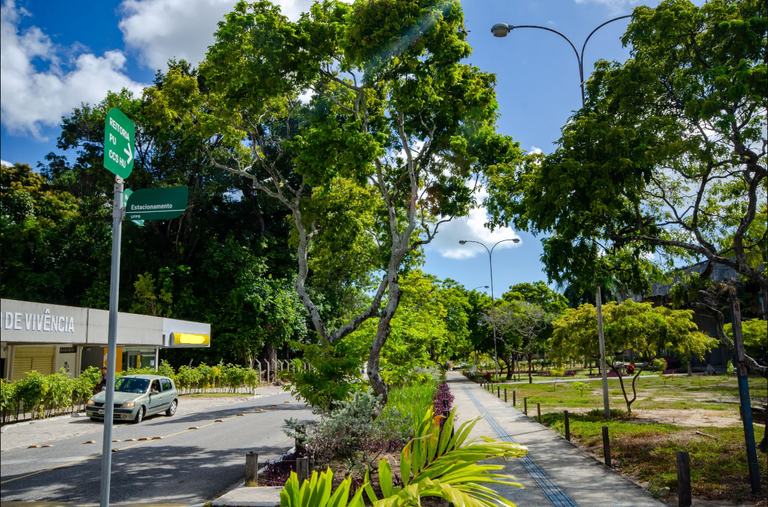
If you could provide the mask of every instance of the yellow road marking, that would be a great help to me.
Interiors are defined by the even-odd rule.
[[[6,484],[12,482],[57,469],[83,462],[96,458],[101,457],[102,453],[91,456],[70,462],[64,463],[60,465],[30,473],[26,475],[0,482],[0,485]],[[137,440],[141,441],[125,447],[121,449],[112,449],[112,452],[129,449],[136,446],[159,439],[169,438],[178,435],[194,430],[191,427],[190,429],[184,430],[168,435],[160,437],[154,437],[151,441],[146,437],[142,437]],[[213,423],[209,423],[198,427],[192,427],[199,429],[214,425],[215,423],[229,421],[237,418],[239,416],[235,416],[227,419],[217,420]],[[34,445],[29,448],[36,448],[41,446]],[[95,443],[95,441],[89,441],[85,443],[91,442]]]

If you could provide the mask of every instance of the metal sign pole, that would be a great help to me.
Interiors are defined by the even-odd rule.
[[[118,306],[120,261],[121,229],[123,216],[122,197],[124,187],[122,177],[115,175],[113,214],[113,237],[110,282],[110,295],[109,316],[106,389],[106,398],[104,406],[104,429],[103,433],[102,466],[100,507],[109,507],[111,468],[111,451],[114,405],[114,395],[116,364],[116,349],[118,322]]]

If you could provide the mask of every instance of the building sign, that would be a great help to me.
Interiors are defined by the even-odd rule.
[[[187,333],[171,333],[171,346],[176,345],[189,345],[210,346],[210,336],[208,335],[197,334]]]
[[[4,330],[27,331],[50,332],[61,333],[75,333],[74,318],[70,316],[58,315],[52,314],[50,309],[45,309],[43,313],[5,312],[3,323]]]

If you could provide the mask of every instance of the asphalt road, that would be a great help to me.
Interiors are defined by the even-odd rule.
[[[283,432],[283,423],[286,418],[312,419],[310,408],[293,400],[287,393],[273,391],[270,395],[222,405],[219,400],[181,399],[177,414],[170,418],[163,415],[151,416],[138,425],[117,422],[113,429],[113,448],[110,503],[114,505],[158,503],[188,505],[212,500],[240,482],[244,478],[245,455],[251,451],[260,453],[260,462],[278,457],[294,444]],[[4,428],[2,457],[0,471],[0,500],[4,505],[9,502],[67,502],[73,505],[99,505],[102,460],[101,456],[103,427],[83,416],[57,421],[43,421],[24,427]],[[28,445],[47,445],[52,447],[28,448]]]

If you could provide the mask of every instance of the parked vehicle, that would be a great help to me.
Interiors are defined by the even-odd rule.
[[[178,392],[172,380],[168,377],[153,375],[127,375],[117,379],[115,384],[114,401],[114,413],[113,420],[123,420],[138,423],[148,416],[163,412],[168,416],[174,416],[178,406]],[[102,391],[90,398],[86,405],[86,414],[94,421],[104,420],[105,410],[104,405],[106,398],[106,392]]]

